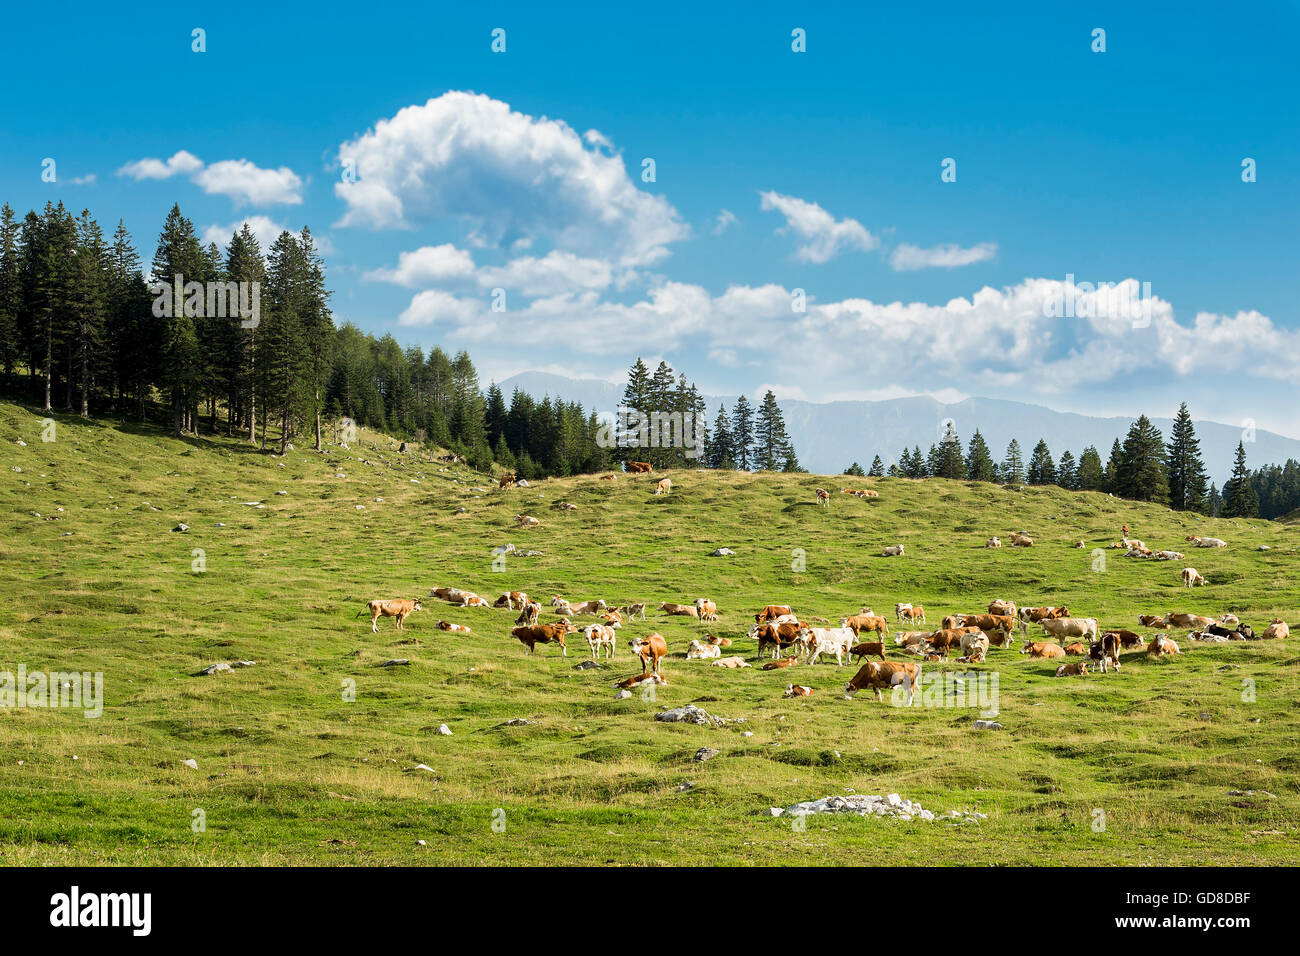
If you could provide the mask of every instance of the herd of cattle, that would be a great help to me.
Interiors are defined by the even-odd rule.
[[[891,636],[889,619],[864,606],[857,614],[841,616],[838,628],[824,618],[800,617],[790,605],[765,605],[745,632],[767,671],[817,663],[820,658],[833,658],[841,667],[850,661],[865,662],[843,689],[847,699],[860,689],[873,690],[879,700],[884,689],[903,686],[910,706],[920,677],[921,661],[946,661],[955,649],[960,663],[984,664],[993,647],[1011,649],[1019,635],[1022,654],[1044,659],[1081,658],[1059,664],[1056,677],[1084,675],[1092,668],[1104,673],[1119,670],[1121,651],[1139,651],[1154,657],[1181,654],[1178,644],[1161,630],[1187,629],[1190,640],[1215,642],[1289,637],[1289,625],[1277,618],[1260,634],[1231,614],[1215,618],[1184,612],[1139,616],[1138,624],[1155,633],[1149,639],[1129,629],[1101,630],[1098,618],[1072,616],[1066,606],[1019,607],[1011,601],[995,600],[982,612],[943,616],[938,630],[910,629],[928,622],[923,605],[896,603],[893,614],[899,629]],[[428,595],[462,608],[507,608],[520,613],[510,633],[532,654],[539,645],[556,644],[567,657],[566,635],[582,632],[593,659],[615,658],[616,632],[626,621],[647,619],[645,603],[612,606],[603,600],[570,601],[556,594],[549,603],[558,619],[540,624],[542,605],[521,591],[507,591],[491,602],[468,590],[436,586]],[[627,642],[642,671],[617,683],[624,688],[646,682],[665,683],[660,666],[669,651],[664,636],[656,632]],[[740,655],[722,653],[734,643],[730,638],[705,633],[688,643],[685,656],[688,661],[710,661],[714,667],[741,668],[753,666]],[[393,616],[399,630],[412,612],[424,609],[420,600],[372,600],[367,606],[375,632],[380,617]],[[692,604],[660,603],[658,611],[707,623],[719,619],[715,601],[698,597]],[[469,626],[442,621],[437,626],[444,631],[471,633]],[[571,620],[582,614],[600,619],[581,628]],[[787,696],[807,695],[812,688],[788,685]],[[1029,627],[1041,628],[1040,640],[1030,640]],[[906,659],[888,660],[888,648]]]

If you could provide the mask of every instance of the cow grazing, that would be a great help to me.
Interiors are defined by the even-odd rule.
[[[1098,636],[1098,621],[1094,618],[1067,618],[1049,619],[1038,622],[1045,635],[1059,639],[1070,637],[1079,637],[1091,640],[1096,640]]]
[[[626,469],[628,473],[650,473],[654,471],[651,463],[646,462],[628,461],[626,464]]]
[[[1084,661],[1060,664],[1055,673],[1055,677],[1070,676],[1079,676],[1088,674],[1088,662]]]
[[[694,603],[699,620],[703,622],[717,620],[717,608],[715,602],[704,598],[697,598]]]
[[[1034,642],[1025,644],[1020,653],[1029,655],[1036,658],[1062,658],[1066,656],[1065,650],[1060,645],[1049,642]]]
[[[695,605],[685,605],[666,602],[662,602],[657,609],[665,612],[670,615],[688,616],[699,619],[699,611]]]
[[[1183,583],[1188,589],[1196,585],[1206,585],[1206,580],[1195,568],[1187,567],[1182,570],[1181,578]]]
[[[368,611],[372,618],[372,633],[377,631],[377,621],[381,616],[386,617],[391,616],[395,618],[396,629],[403,630],[405,618],[415,611],[423,610],[419,599],[411,600],[398,599],[388,600],[377,599],[368,602],[365,609],[357,613],[356,618]]]
[[[905,552],[905,546],[901,544],[887,547],[882,550],[882,556],[904,556]]]
[[[617,608],[618,613],[626,615],[629,619],[631,618],[640,617],[640,619],[645,620],[645,608],[646,606],[644,602],[627,605]]]
[[[720,648],[718,645],[692,640],[688,646],[686,657],[689,660],[699,660],[720,658]]]
[[[471,633],[471,628],[464,625],[443,621],[439,621],[437,627],[444,631],[462,633]]]
[[[1279,618],[1275,618],[1271,624],[1266,628],[1262,634],[1263,639],[1284,639],[1289,637],[1289,626],[1286,622]]]
[[[517,476],[513,474],[504,474],[499,480],[499,488],[504,489],[515,485],[517,481]]]
[[[657,482],[653,495],[669,494],[672,489],[672,482],[670,478],[665,477]]]
[[[921,605],[913,605],[903,609],[902,616],[904,622],[914,625],[918,623],[923,624],[927,623],[925,608]]]
[[[511,610],[521,609],[529,603],[528,597],[525,592],[517,591],[506,591],[493,603],[493,607],[498,608],[508,607]]]
[[[853,658],[856,663],[867,657],[874,656],[878,656],[882,661],[886,659],[885,648],[885,643],[881,641],[879,642],[864,642],[853,645],[849,650],[849,655]]]
[[[1157,657],[1169,655],[1177,655],[1181,653],[1177,643],[1167,636],[1161,635],[1157,635],[1148,646],[1147,651],[1148,655],[1152,657]]]
[[[824,507],[829,507],[829,503],[831,497],[830,493],[820,488],[815,489],[816,497],[816,503]]]
[[[873,690],[877,701],[882,700],[882,689],[900,686],[907,686],[907,705],[911,707],[921,675],[921,666],[918,662],[866,661],[844,688],[844,699],[851,699],[858,690],[867,689]]]
[[[567,649],[564,639],[566,634],[576,632],[578,628],[569,623],[565,618],[555,623],[539,625],[514,627],[511,631],[511,635],[521,641],[525,646],[529,654],[534,653],[535,645],[540,644],[557,643],[561,647],[563,656],[567,656]]]
[[[731,669],[738,669],[752,666],[740,656],[730,656],[725,658],[720,658],[711,662],[711,666],[723,667]]]
[[[644,674],[648,668],[656,674],[660,672],[660,662],[667,653],[667,647],[666,642],[662,635],[654,632],[645,638],[634,638],[629,641],[629,645],[634,653],[641,659]]]

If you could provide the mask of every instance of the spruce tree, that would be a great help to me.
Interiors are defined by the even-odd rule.
[[[1000,477],[1005,485],[1020,485],[1024,480],[1024,467],[1021,449],[1018,440],[1013,438],[1007,448],[1000,470]]]
[[[1257,493],[1250,480],[1250,473],[1246,463],[1246,455],[1243,442],[1239,441],[1232,473],[1229,481],[1224,486],[1222,494],[1223,503],[1220,514],[1224,517],[1252,518],[1258,515],[1259,503]]]
[[[761,470],[793,470],[787,465],[794,456],[792,447],[781,410],[772,391],[768,389],[758,410],[755,431],[755,444],[757,459],[757,467]]]
[[[739,469],[743,471],[751,471],[755,464],[756,458],[754,446],[755,437],[753,407],[745,395],[741,394],[736,401],[731,418],[732,447],[733,457]]]
[[[977,428],[969,444],[965,462],[967,479],[975,481],[991,482],[996,479],[996,470],[987,443]]]
[[[1099,454],[1095,446],[1089,445],[1083,452],[1079,460],[1078,473],[1078,487],[1082,490],[1100,491],[1104,488],[1105,476]]]
[[[1076,490],[1079,486],[1078,468],[1071,452],[1067,450],[1061,454],[1056,471],[1056,483],[1065,489]]]
[[[1056,483],[1056,469],[1049,449],[1044,439],[1040,439],[1032,451],[1026,474],[1026,483],[1033,485],[1044,485]]]
[[[1168,504],[1169,490],[1165,459],[1165,451],[1162,435],[1145,415],[1141,415],[1130,428],[1122,447],[1122,452],[1115,478],[1115,494],[1128,499]]]
[[[735,468],[735,460],[733,452],[733,439],[725,406],[720,404],[710,441],[707,467],[719,470],[730,470]]]
[[[950,421],[946,425],[937,450],[935,465],[931,470],[931,476],[959,480],[967,478],[967,465],[962,452],[961,442],[953,425]]]
[[[1201,511],[1204,505],[1207,478],[1199,444],[1187,404],[1183,402],[1180,407],[1171,430],[1171,437],[1167,447],[1168,477],[1170,504],[1173,509],[1185,511]]]
[[[885,472],[883,463],[879,454],[874,456],[868,475],[874,477],[883,477]]]

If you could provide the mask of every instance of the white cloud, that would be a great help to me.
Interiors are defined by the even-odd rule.
[[[245,159],[219,161],[197,171],[192,178],[206,193],[224,195],[230,198],[237,204],[265,205],[276,204],[298,205],[302,203],[302,180],[290,168],[282,166],[277,169],[263,169]]]
[[[448,218],[462,219],[480,242],[508,247],[522,238],[541,237],[557,249],[578,255],[607,257],[621,265],[645,265],[666,257],[668,245],[690,234],[674,208],[663,198],[636,188],[620,156],[604,153],[607,141],[601,134],[588,135],[588,144],[566,123],[513,111],[507,104],[483,95],[454,91],[400,111],[339,148],[339,162],[355,167],[359,181],[336,183],[336,194],[348,207],[339,224],[403,229]]]
[[[878,248],[881,242],[856,220],[849,218],[838,220],[816,203],[770,191],[760,192],[761,208],[765,211],[777,211],[785,217],[788,229],[805,241],[797,248],[795,257],[800,260],[817,264],[825,263],[842,251],[850,249],[869,251]]]
[[[464,326],[473,321],[484,309],[484,304],[471,300],[459,298],[441,289],[420,291],[413,298],[409,306],[398,316],[398,324],[404,326],[425,326],[437,323],[444,323],[461,326],[464,332]]]
[[[732,225],[737,223],[738,219],[730,210],[723,208],[717,215],[713,229],[713,235],[721,235]]]
[[[181,150],[165,161],[155,158],[146,158],[124,164],[116,173],[121,176],[127,176],[136,180],[151,179],[166,179],[178,174],[189,174],[201,169],[204,163],[186,150]]]
[[[436,246],[425,246],[413,251],[399,253],[398,267],[391,269],[378,269],[365,273],[364,279],[389,282],[408,287],[416,287],[446,280],[468,278],[474,274],[475,264],[470,253],[449,243]]]
[[[967,249],[951,243],[925,248],[906,243],[900,244],[893,252],[890,258],[890,265],[896,271],[907,271],[938,267],[947,268],[960,267],[993,259],[997,253],[997,243],[983,242]]]
[[[186,175],[206,193],[228,196],[238,205],[302,204],[302,179],[284,165],[274,170],[261,168],[246,159],[220,161],[207,165],[188,151],[181,150],[165,161],[155,158],[145,158],[125,164],[117,171],[118,175],[132,178],[138,181],[146,179],[167,179],[177,175]]]

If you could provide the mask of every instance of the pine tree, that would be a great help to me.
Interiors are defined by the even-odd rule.
[[[1251,518],[1258,516],[1259,504],[1257,493],[1250,480],[1250,473],[1246,463],[1246,455],[1243,442],[1239,441],[1235,457],[1234,467],[1230,479],[1223,488],[1221,516],[1227,518],[1235,517],[1242,518]]]
[[[1031,485],[1044,485],[1056,483],[1056,469],[1049,449],[1044,439],[1040,439],[1032,451],[1026,474],[1026,482]]]
[[[241,422],[247,421],[249,442],[256,442],[257,412],[257,395],[261,374],[258,338],[261,314],[246,318],[238,316],[232,370],[232,379],[228,384],[229,401],[239,408]],[[225,269],[228,281],[248,284],[250,309],[252,305],[252,291],[255,287],[260,290],[266,283],[266,266],[258,240],[246,221],[228,242]],[[347,416],[356,420],[358,395],[349,395],[347,403],[342,406]],[[348,384],[360,387],[359,377],[348,377]]]
[[[735,460],[733,452],[733,440],[725,406],[720,404],[714,426],[709,448],[710,452],[706,467],[719,470],[730,470],[735,468]]]
[[[1021,448],[1017,440],[1013,438],[1007,448],[1005,456],[1000,468],[1000,475],[1004,484],[1011,485],[1020,485],[1025,479]]]
[[[73,281],[73,307],[70,333],[75,354],[75,373],[77,377],[81,418],[89,417],[90,398],[95,378],[104,362],[104,331],[107,297],[108,251],[100,228],[86,209],[77,222],[76,266]]]
[[[1079,480],[1078,469],[1074,457],[1070,451],[1066,450],[1061,455],[1056,471],[1056,479],[1059,486],[1066,489],[1075,490],[1079,488]]]
[[[842,473],[846,476],[865,477],[865,473],[860,464],[855,461]]]
[[[793,450],[781,410],[772,391],[768,389],[757,413],[757,422],[755,430],[755,447],[757,459],[757,467],[761,470],[794,470],[787,467],[793,457]]]
[[[18,315],[22,305],[19,238],[20,230],[13,211],[6,202],[0,209],[0,367],[3,371],[3,389],[10,391],[13,385],[13,372],[19,361]]]
[[[1103,483],[1102,490],[1112,494],[1119,494],[1118,485],[1119,475],[1123,459],[1123,450],[1118,438],[1113,441],[1112,447],[1103,476]]]
[[[1167,504],[1169,500],[1169,489],[1162,435],[1145,415],[1141,415],[1130,428],[1122,447],[1122,452],[1115,478],[1115,494],[1128,499]]]
[[[732,448],[733,457],[739,469],[743,471],[750,471],[756,463],[756,455],[754,447],[755,435],[753,420],[754,416],[753,407],[745,395],[741,394],[736,401],[731,418]]]
[[[996,469],[986,442],[978,428],[977,428],[970,441],[965,461],[966,473],[967,480],[990,482],[996,480]]]
[[[867,475],[874,477],[883,477],[885,472],[883,463],[880,456],[876,454],[873,459],[872,464]]]
[[[156,281],[166,288],[157,289],[161,329],[161,384],[169,390],[174,434],[179,436],[192,429],[192,408],[196,400],[201,378],[199,346],[194,321],[195,303],[187,298],[184,288],[186,283],[200,281],[204,271],[204,256],[192,223],[181,214],[178,205],[173,205],[164,225],[153,261],[152,273]]]
[[[1171,430],[1171,437],[1167,447],[1168,477],[1170,504],[1173,509],[1187,511],[1201,511],[1204,505],[1207,478],[1198,440],[1187,404],[1183,402],[1180,407]]]
[[[1078,473],[1078,487],[1082,490],[1098,491],[1103,489],[1105,477],[1099,454],[1095,446],[1089,445],[1083,452],[1079,460]]]

